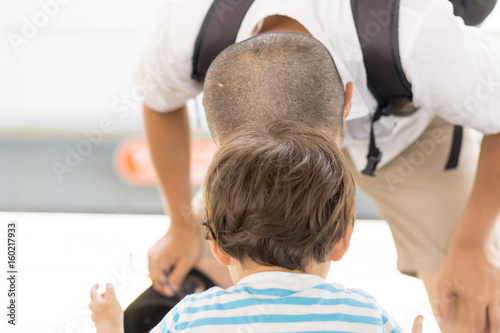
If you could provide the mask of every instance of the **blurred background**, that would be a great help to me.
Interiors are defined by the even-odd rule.
[[[1,1],[0,7],[0,114],[0,210],[9,211],[124,213],[162,213],[161,199],[156,188],[147,149],[143,141],[142,106],[134,88],[133,73],[150,25],[156,17],[156,11],[163,1],[94,1],[57,1],[53,0],[25,1]],[[194,101],[189,105],[196,148],[201,146],[201,156],[193,156],[196,168],[211,148],[198,139],[210,139],[203,114]],[[202,177],[195,167],[192,186],[199,186]]]
[[[159,7],[166,0],[85,0],[0,0],[0,223],[0,243],[5,250],[7,221],[19,222],[20,259],[19,296],[21,326],[16,329],[9,325],[7,332],[92,332],[92,325],[87,307],[88,291],[93,283],[113,282],[120,289],[118,297],[124,307],[150,284],[145,263],[147,250],[167,228],[169,222],[163,215],[163,208],[144,140],[141,102],[133,81],[133,73],[145,39]],[[396,255],[390,232],[385,222],[361,221],[358,225],[349,253],[344,260],[333,268],[328,280],[363,288],[371,292],[406,329],[417,313],[425,313],[429,332],[438,332],[423,287],[419,281],[400,274],[395,267]],[[214,151],[199,98],[189,102],[190,121],[193,130],[192,159],[193,168],[192,183],[194,189],[201,184],[204,171]],[[499,6],[481,27],[488,35],[500,42],[500,11]],[[358,219],[378,219],[376,211],[363,195],[358,196]],[[2,277],[0,293],[4,294],[6,283]],[[401,306],[402,294],[406,303]]]

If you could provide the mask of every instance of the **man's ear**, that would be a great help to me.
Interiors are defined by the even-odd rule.
[[[230,263],[231,259],[232,258],[220,250],[219,246],[216,243],[211,237],[209,241],[210,245],[210,248],[213,255],[216,259],[221,265],[228,266]]]
[[[354,89],[353,82],[349,82],[346,84],[345,93],[345,97],[344,116],[344,120],[346,119],[349,114],[351,109],[353,93]]]
[[[350,224],[347,228],[345,233],[341,239],[336,242],[333,248],[330,256],[330,260],[334,261],[338,261],[343,258],[344,255],[348,249],[350,244],[350,240],[352,235],[353,230],[353,226],[354,225]]]

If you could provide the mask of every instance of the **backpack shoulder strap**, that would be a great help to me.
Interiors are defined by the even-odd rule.
[[[376,168],[382,157],[382,153],[376,145],[374,131],[374,123],[383,116],[392,114],[400,116],[407,116],[413,114],[416,110],[413,104],[411,86],[406,77],[402,68],[399,50],[399,0],[351,0],[351,4],[355,25],[363,55],[363,59],[367,76],[368,87],[378,102],[378,107],[372,118],[369,148],[367,158],[367,164],[362,173],[368,176],[374,177]]]
[[[493,10],[497,1],[498,0],[449,0],[452,2],[454,9],[454,14],[463,18],[466,25],[474,26],[479,24],[483,22],[486,18]]]
[[[414,105],[412,99],[411,85],[403,72],[399,50],[399,20],[400,0],[351,0],[352,10],[359,41],[362,49],[364,63],[367,75],[368,87],[377,100],[378,106],[376,111],[372,118],[369,148],[367,158],[367,164],[362,173],[368,176],[374,177],[377,166],[381,159],[382,155],[376,144],[373,126],[377,120],[386,115],[407,116],[413,114],[417,109]],[[445,170],[457,168],[462,138],[462,126],[455,126],[451,152]],[[457,4],[463,0],[451,0],[455,7],[455,14],[463,16],[481,11],[483,20],[494,6],[497,0],[487,0],[489,6],[485,6],[480,10],[476,8],[469,8],[460,12],[460,6],[457,14]]]
[[[351,0],[352,10],[359,41],[361,46],[368,82],[368,87],[377,100],[380,107],[388,113],[402,116],[412,114],[415,110],[412,101],[411,85],[405,75],[402,68],[399,50],[399,0]]]
[[[217,56],[221,52],[227,47],[235,43],[236,37],[240,26],[249,8],[254,0],[241,0],[237,1],[231,0],[214,0],[204,20],[196,40],[194,49],[192,67],[192,73],[191,77],[196,81],[203,82],[208,69],[211,63]]]

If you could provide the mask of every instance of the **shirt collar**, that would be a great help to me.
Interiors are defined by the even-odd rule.
[[[238,281],[237,285],[251,284],[254,285],[261,285],[267,287],[273,287],[292,290],[302,290],[326,283],[324,279],[317,275],[301,273],[297,273],[277,271],[270,271],[268,272],[261,272],[252,274],[245,277]]]

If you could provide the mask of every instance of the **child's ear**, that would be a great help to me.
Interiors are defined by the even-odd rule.
[[[353,225],[349,224],[344,235],[343,236],[340,240],[336,242],[333,248],[330,256],[330,260],[334,261],[338,261],[343,258],[344,255],[348,249],[350,244],[350,241],[353,230]]]
[[[210,237],[209,241],[210,243],[210,248],[213,255],[216,259],[221,265],[228,266],[230,263],[230,256],[229,256],[220,250],[220,249],[214,240]]]

